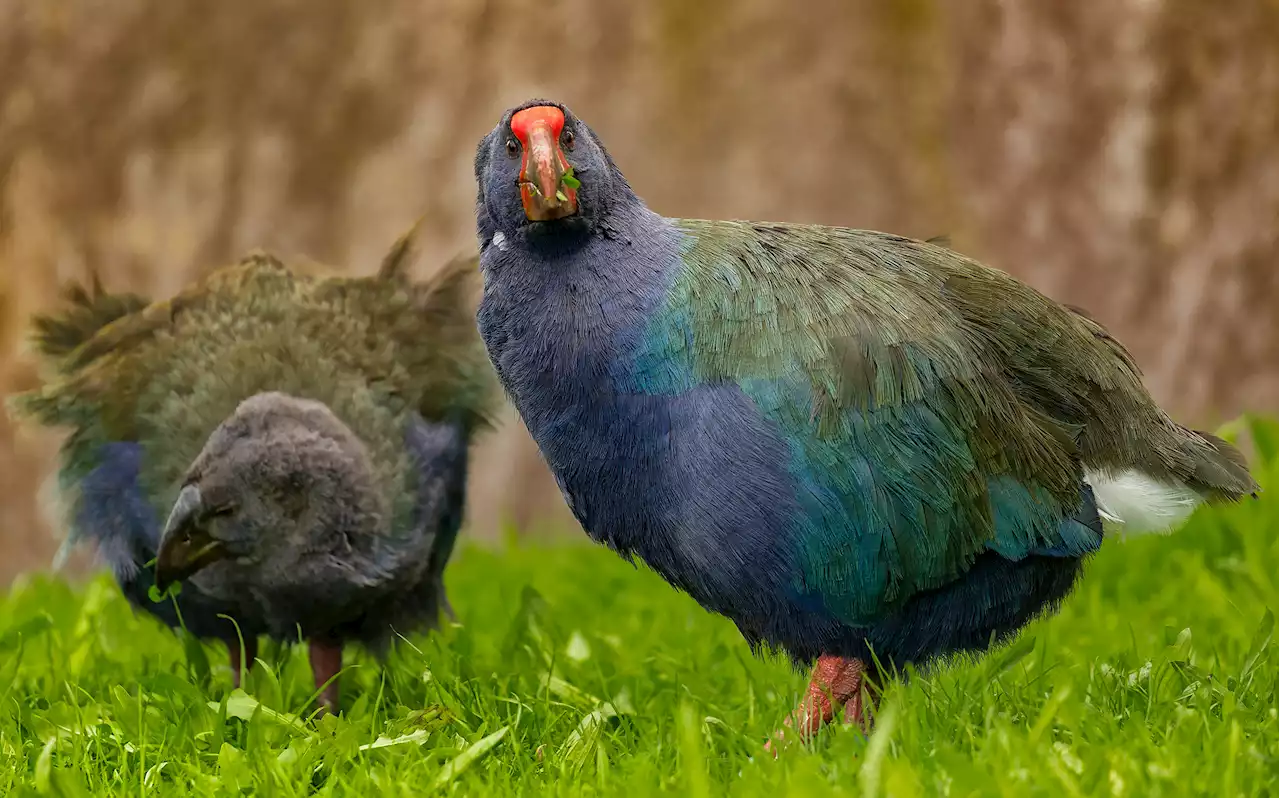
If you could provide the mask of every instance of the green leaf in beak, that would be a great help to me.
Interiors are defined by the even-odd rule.
[[[574,175],[573,167],[570,165],[561,180],[562,185],[575,190],[581,187],[581,183]],[[564,199],[558,192],[557,196]]]
[[[163,601],[170,597],[175,597],[181,593],[181,583],[175,582],[169,586],[163,594],[154,583],[149,587],[147,593],[149,599],[154,603],[158,603]]]

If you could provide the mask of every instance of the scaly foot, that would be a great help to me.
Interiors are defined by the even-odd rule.
[[[873,705],[876,695],[865,678],[866,666],[861,660],[822,655],[818,660],[806,695],[795,712],[784,721],[784,727],[794,729],[803,740],[809,738],[823,726],[834,719],[836,706],[843,708],[845,723],[858,723],[865,733],[869,732],[871,721],[863,706],[863,689],[867,688]],[[779,746],[772,740],[765,744],[765,749],[776,757]],[[774,734],[777,741],[783,741],[787,732],[783,729]]]

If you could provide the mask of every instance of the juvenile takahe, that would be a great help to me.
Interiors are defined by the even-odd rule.
[[[36,342],[50,369],[44,385],[13,400],[17,412],[47,426],[69,428],[59,475],[69,501],[70,541],[92,540],[132,604],[202,638],[222,639],[229,647],[235,684],[253,661],[259,634],[285,642],[309,639],[311,664],[324,707],[336,711],[343,642],[364,642],[380,652],[395,634],[432,627],[449,607],[442,580],[462,518],[469,445],[484,424],[497,390],[465,300],[475,259],[456,260],[430,282],[412,282],[403,270],[408,238],[393,251],[378,274],[366,277],[308,276],[263,253],[216,271],[169,300],[149,304],[140,298],[77,290],[67,311],[36,319]],[[175,600],[153,601],[148,594],[179,580],[187,584]]]

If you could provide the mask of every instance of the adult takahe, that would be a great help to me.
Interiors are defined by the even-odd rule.
[[[709,610],[731,618],[751,645],[782,648],[798,663],[817,662],[808,696],[792,719],[808,735],[844,706],[847,718],[864,721],[862,688],[871,656],[898,667],[961,651],[981,651],[1057,605],[1073,588],[1085,559],[1102,545],[1104,524],[1133,532],[1171,529],[1203,501],[1233,501],[1258,489],[1239,451],[1212,435],[1180,426],[1153,402],[1129,353],[1098,324],[1010,277],[941,245],[879,232],[811,225],[666,218],[654,212],[635,194],[593,131],[561,104],[537,99],[510,110],[479,145],[477,220],[485,287],[477,320],[491,360],[584,530],[626,557],[638,557]]]

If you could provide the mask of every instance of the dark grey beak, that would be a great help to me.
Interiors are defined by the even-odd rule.
[[[223,544],[210,536],[207,529],[200,523],[203,512],[202,498],[198,486],[188,485],[182,489],[171,512],[162,535],[156,559],[156,586],[162,593],[173,583],[183,581],[210,564],[228,557],[229,553]]]

